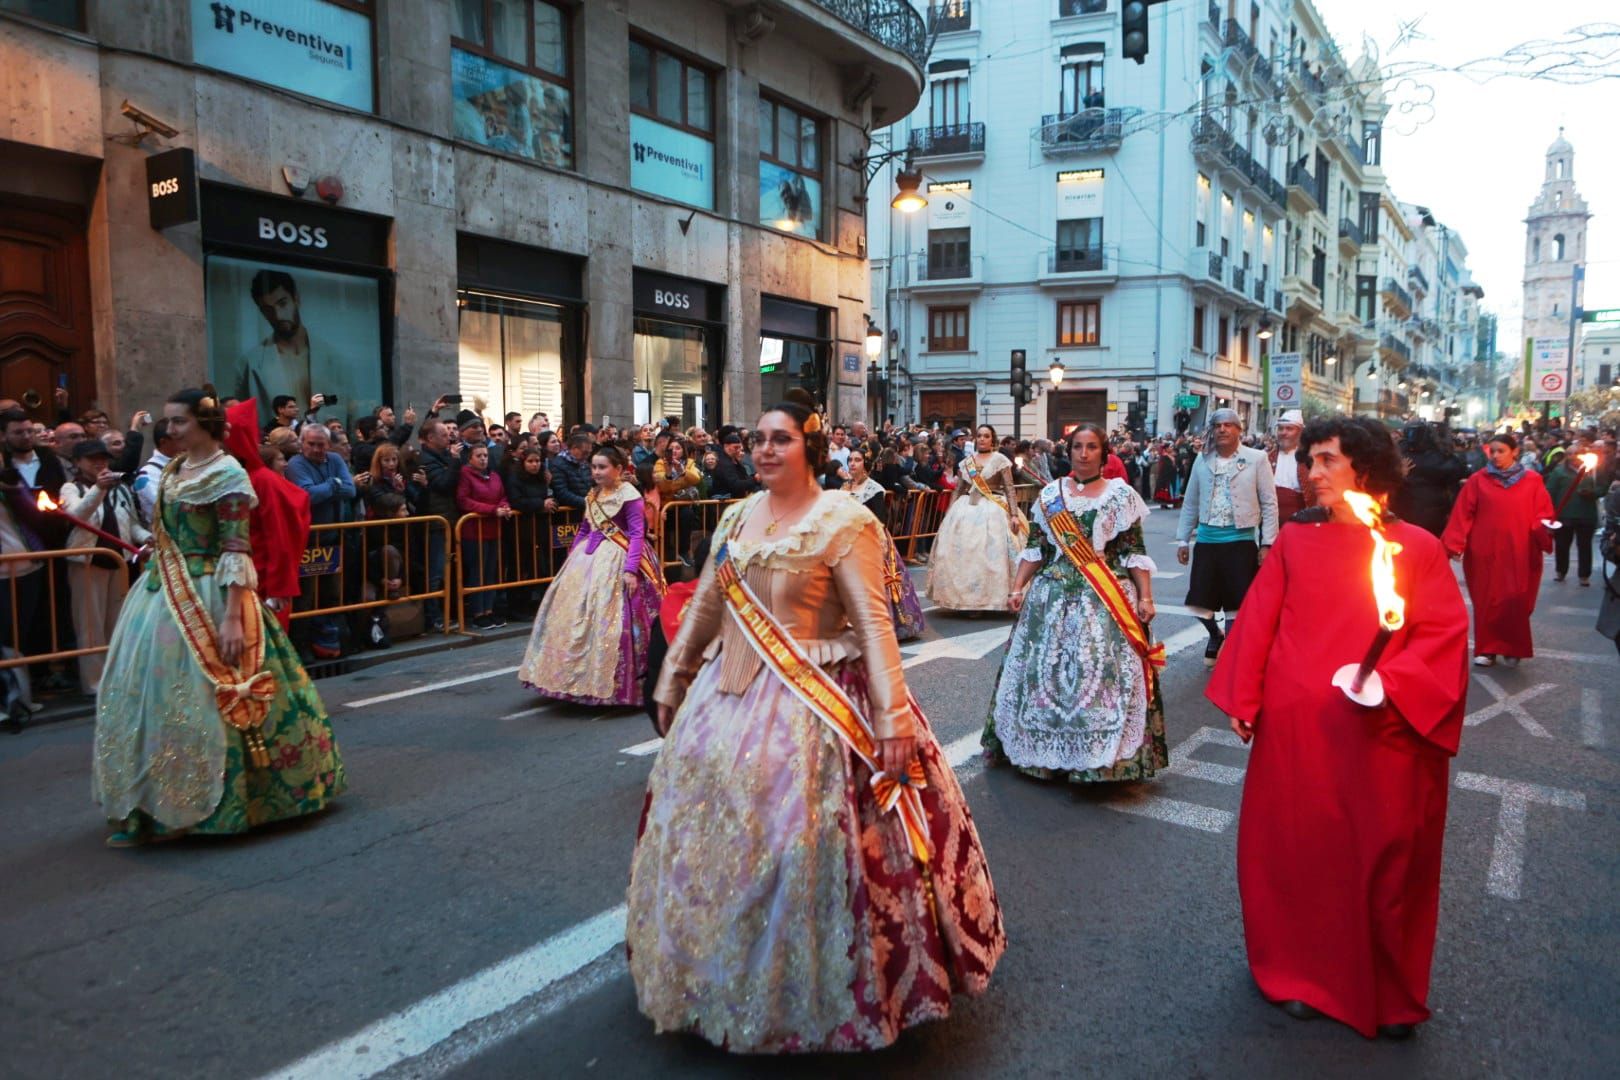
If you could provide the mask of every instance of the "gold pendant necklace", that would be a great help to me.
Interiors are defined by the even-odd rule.
[[[787,512],[786,510],[781,514],[775,515],[764,530],[764,535],[769,536],[774,535],[778,528],[781,518],[785,516]],[[769,502],[767,502],[767,513],[770,512]]]

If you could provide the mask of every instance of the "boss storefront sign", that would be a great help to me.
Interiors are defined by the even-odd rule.
[[[720,321],[721,288],[703,282],[637,270],[633,278],[634,307],[638,313],[706,321]]]
[[[194,151],[187,147],[179,147],[151,156],[146,162],[149,221],[152,228],[160,230],[197,220],[199,212],[197,182]]]
[[[380,216],[331,208],[307,201],[284,198],[206,182],[202,186],[203,238],[210,244],[280,256],[307,257],[364,267],[386,267],[390,220]]]
[[[320,0],[190,0],[194,57],[197,63],[313,97],[368,111],[374,110],[371,18],[366,14]]]

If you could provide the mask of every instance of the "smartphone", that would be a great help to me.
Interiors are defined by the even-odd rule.
[[[58,374],[57,386],[61,389],[68,389],[68,376],[65,372]]]
[[[330,405],[339,403],[339,396],[335,394],[322,394],[323,404]]]
[[[448,406],[455,405],[460,406],[463,400],[462,395],[445,395],[441,400]]]

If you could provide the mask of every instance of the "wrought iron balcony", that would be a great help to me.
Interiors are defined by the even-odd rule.
[[[1411,266],[1408,271],[1408,280],[1410,284],[1420,291],[1427,293],[1430,288],[1428,279],[1422,270],[1416,266]]]
[[[1256,302],[1264,305],[1267,299],[1269,288],[1269,283],[1265,276],[1256,276],[1253,281],[1253,296]]]
[[[1278,289],[1272,291],[1271,308],[1275,311],[1281,312],[1284,308],[1284,296],[1282,290]]]
[[[1213,112],[1202,112],[1195,116],[1192,139],[1192,148],[1197,152],[1216,154],[1223,153],[1226,147],[1232,144],[1232,137]]]
[[[925,69],[930,49],[930,37],[921,14],[905,0],[812,0],[817,5],[856,30],[884,46],[903,53],[921,69]]]
[[[1292,74],[1303,92],[1319,96],[1325,93],[1326,88],[1321,78],[1312,72],[1303,60],[1296,60],[1292,67]]]
[[[1354,245],[1359,246],[1364,243],[1364,234],[1358,223],[1346,218],[1340,218],[1338,237],[1351,241]]]
[[[1233,290],[1241,293],[1245,292],[1247,283],[1246,268],[1239,265],[1234,265],[1231,269],[1231,286]]]
[[[1108,9],[1108,0],[1059,0],[1059,17],[1067,17],[1105,13]]]
[[[1223,37],[1223,44],[1245,59],[1252,60],[1258,58],[1258,51],[1249,36],[1235,20],[1229,19],[1225,22]]]
[[[1379,347],[1389,353],[1399,358],[1404,362],[1410,362],[1411,356],[1411,350],[1408,345],[1391,334],[1386,333],[1380,338]]]
[[[1411,293],[1391,277],[1387,277],[1382,281],[1381,292],[1405,313],[1409,314],[1413,309],[1413,299]]]
[[[1288,169],[1288,184],[1291,189],[1298,189],[1305,198],[1309,200],[1313,208],[1321,208],[1323,201],[1318,178],[1301,162],[1294,162]]]
[[[947,2],[931,5],[928,10],[928,28],[935,33],[941,33],[967,30],[971,28],[971,0],[945,0]]]
[[[920,158],[966,155],[983,155],[985,151],[985,126],[983,122],[964,123],[911,129],[908,146],[914,156]]]
[[[1347,132],[1342,138],[1342,142],[1351,158],[1356,161],[1361,168],[1365,169],[1367,165],[1365,152],[1360,142]]]
[[[1211,250],[1208,254],[1208,276],[1218,281],[1223,280],[1225,263],[1224,258],[1220,253]]]
[[[1208,7],[1207,21],[1218,34],[1221,24],[1221,8],[1219,0],[1209,0]]]
[[[1043,115],[1040,133],[1040,140],[1043,151],[1057,154],[1119,148],[1123,139],[1124,109],[1091,108],[1072,113]]]
[[[1048,250],[1048,269],[1050,273],[1091,273],[1103,271],[1106,267],[1106,259],[1104,250],[1101,246],[1093,248],[1079,248],[1059,247]]]

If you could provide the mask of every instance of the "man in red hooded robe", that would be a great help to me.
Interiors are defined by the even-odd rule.
[[[273,612],[285,631],[289,629],[291,604],[300,594],[299,570],[312,526],[308,493],[267,466],[260,455],[256,399],[249,399],[226,409],[228,428],[225,443],[229,452],[245,467],[258,499],[250,519],[250,539],[261,599]]]
[[[1394,557],[1396,588],[1405,601],[1405,618],[1377,662],[1362,705],[1333,684],[1338,668],[1360,663],[1381,624],[1370,578],[1374,539],[1342,498],[1346,489],[1386,498],[1401,482],[1401,461],[1387,433],[1375,420],[1336,418],[1314,420],[1302,433],[1317,505],[1281,533],[1247,594],[1206,690],[1243,741],[1254,740],[1244,786],[1238,840],[1238,877],[1250,969],[1261,994],[1297,1019],[1332,1016],[1366,1036],[1406,1037],[1430,1015],[1427,1000],[1436,928],[1450,758],[1457,752],[1468,683],[1467,612],[1445,551],[1435,536],[1416,526],[1386,518],[1383,534],[1402,548]]]

